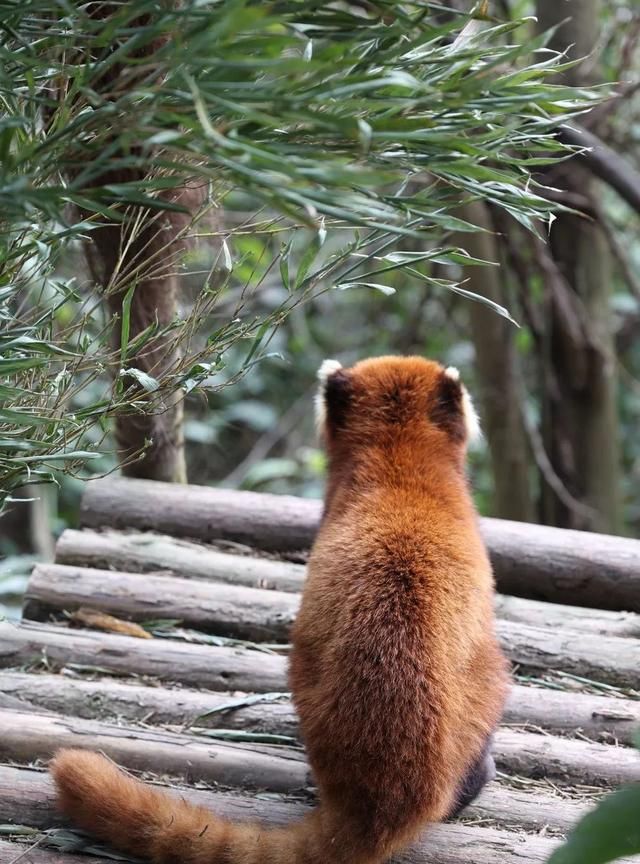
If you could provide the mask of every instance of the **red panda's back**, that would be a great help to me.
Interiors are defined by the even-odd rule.
[[[395,488],[366,494],[364,503],[352,492],[344,512],[325,521],[310,559],[308,581],[295,631],[291,675],[305,741],[316,769],[336,778],[370,811],[383,788],[386,801],[377,819],[397,826],[403,815],[420,811],[431,820],[441,819],[450,809],[457,782],[497,721],[504,696],[495,676],[504,675],[504,664],[494,642],[492,622],[492,580],[486,556],[478,536],[474,512],[466,507],[468,519],[430,515],[424,496]],[[494,672],[484,685],[487,667]]]

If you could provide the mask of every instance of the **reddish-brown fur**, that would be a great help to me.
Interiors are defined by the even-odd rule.
[[[484,758],[492,731],[498,723],[507,689],[507,666],[495,639],[492,606],[493,580],[464,473],[466,438],[461,385],[437,364],[420,358],[387,358],[364,361],[349,370],[334,371],[326,382],[326,435],[330,466],[324,518],[312,553],[301,610],[294,628],[290,680],[308,755],[319,788],[320,806],[307,820],[281,831],[231,824],[128,778],[101,756],[79,751],[61,751],[52,764],[61,807],[77,824],[128,852],[164,864],[377,864],[411,841],[427,823],[440,821],[456,810],[463,785]]]

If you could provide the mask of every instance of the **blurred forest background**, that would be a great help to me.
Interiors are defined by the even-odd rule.
[[[298,201],[252,197],[250,180],[189,222],[189,241],[176,209],[170,234],[140,234],[128,253],[114,236],[118,223],[94,231],[96,212],[109,219],[109,202],[102,196],[101,207],[71,193],[68,201],[84,213],[73,232],[63,226],[25,246],[28,222],[48,201],[35,197],[13,220],[4,249],[7,286],[41,254],[50,261],[45,279],[22,279],[7,328],[21,316],[22,336],[6,330],[3,339],[3,468],[12,499],[38,499],[21,504],[9,499],[0,522],[0,605],[12,610],[33,557],[50,557],[55,535],[76,521],[84,479],[116,470],[119,453],[129,475],[306,496],[322,495],[324,460],[315,435],[312,406],[316,370],[324,358],[336,357],[345,365],[371,354],[418,353],[458,367],[479,408],[486,439],[470,455],[476,501],[483,514],[560,526],[640,536],[640,89],[640,8],[635,0],[506,0],[476,7],[492,27],[536,15],[518,30],[518,43],[554,28],[549,47],[579,61],[556,74],[556,116],[575,107],[561,88],[568,84],[589,104],[588,86],[608,84],[595,105],[558,134],[565,145],[593,148],[569,160],[544,159],[549,122],[537,140],[529,128],[527,168],[547,191],[529,207],[525,183],[519,204],[497,173],[483,174],[482,141],[470,141],[462,179],[447,175],[460,206],[448,198],[428,212],[444,233],[435,241],[409,233],[396,254],[377,251],[380,267],[351,275],[353,255],[370,261],[371,237],[365,242],[342,215],[355,203],[329,197],[307,206],[309,225],[299,218]],[[6,164],[1,201],[10,209],[25,189],[6,170],[18,134],[28,136],[10,103],[9,41],[5,41],[0,146]],[[145,302],[119,277],[126,255],[167,254],[173,265],[145,275]],[[50,384],[51,364],[57,364],[56,415],[72,423],[36,457],[51,419],[36,399]],[[137,178],[135,155],[108,178],[111,194],[135,211],[128,184]],[[473,4],[428,5],[435,22],[454,38],[467,23],[455,17]],[[34,398],[28,424],[14,414],[19,388],[8,383],[22,367],[33,375],[23,390]],[[110,396],[113,357],[104,359],[95,346],[114,323],[119,374]],[[44,366],[29,365],[28,328],[45,315],[48,340],[33,350]],[[77,451],[53,484],[19,486],[23,480],[48,480],[58,452]],[[503,77],[511,59],[505,49],[482,74]],[[170,204],[198,196],[198,188],[167,186]],[[457,50],[480,51],[474,20]],[[520,327],[488,305],[463,295],[467,290],[507,309]],[[154,145],[174,145],[169,116],[166,128],[154,132]],[[357,8],[385,22],[385,4],[366,3]],[[77,120],[57,113],[51,139]],[[40,144],[32,159],[55,160],[57,152]],[[471,266],[457,248],[498,266]],[[32,438],[17,454],[16,424]],[[572,208],[545,221],[545,204]],[[147,407],[158,392],[163,411],[150,418]],[[443,106],[442,115],[449,122],[458,92]],[[362,121],[358,132],[369,147],[372,128]],[[507,145],[517,148],[518,122],[511,125]],[[248,139],[263,121],[256,107]],[[84,187],[106,187],[99,172]],[[200,122],[215,144],[215,136],[200,112]],[[154,441],[141,460],[136,457],[147,440]],[[135,414],[120,409],[137,402],[142,406]],[[503,102],[513,121],[519,107]],[[406,184],[420,187],[421,178],[413,173]],[[335,221],[328,232],[318,212]],[[36,86],[22,65],[27,90]],[[196,84],[188,94],[199,110]],[[178,353],[190,357],[188,368],[180,365]],[[182,419],[179,393],[187,391]],[[107,301],[101,300],[96,284],[106,289]],[[390,218],[379,203],[381,224]]]

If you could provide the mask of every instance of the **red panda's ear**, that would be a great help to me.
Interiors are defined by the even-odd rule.
[[[334,430],[339,428],[343,425],[351,394],[351,380],[347,371],[343,369],[340,363],[334,360],[324,360],[318,372],[319,387],[315,398],[316,424],[318,429],[321,434],[329,430]]]
[[[442,373],[437,384],[434,400],[430,413],[430,419],[438,426],[448,432],[452,439],[461,443],[474,441],[481,435],[478,417],[467,389],[461,381],[458,370],[453,367],[448,367]]]

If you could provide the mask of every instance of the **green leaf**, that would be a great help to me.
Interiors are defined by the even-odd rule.
[[[42,474],[47,463],[64,468],[95,456],[110,418],[120,412],[153,410],[182,388],[208,387],[217,392],[263,360],[282,320],[302,302],[336,284],[392,293],[385,274],[401,271],[434,291],[453,290],[510,318],[508,311],[446,280],[431,278],[432,263],[461,266],[483,263],[448,245],[447,232],[476,230],[455,215],[462,201],[481,200],[503,210],[532,232],[542,232],[555,208],[530,175],[537,165],[570,155],[553,131],[607,96],[606,92],[554,83],[554,71],[568,68],[564,58],[541,49],[547,36],[532,35],[529,20],[494,23],[484,0],[469,13],[442,22],[440,6],[380,0],[364,13],[347,5],[284,1],[269,5],[237,0],[175,4],[148,0],[104,5],[104,16],[88,15],[84,5],[50,0],[5,3],[0,14],[0,202],[4,228],[0,242],[0,397],[5,403],[0,470],[5,486]],[[74,285],[77,249],[89,238],[98,242],[110,232],[122,238],[111,248],[117,264],[112,287],[122,301],[119,320],[105,322],[99,297]],[[189,303],[182,319],[134,330],[135,288],[166,274],[173,280],[183,263],[189,267]],[[199,211],[191,227],[181,189],[203,190],[206,208],[225,213],[225,229],[218,256],[189,248],[174,258],[166,220],[221,238]],[[156,378],[135,369],[133,358],[156,346],[175,352],[176,362]],[[114,367],[120,370],[112,390],[107,382]],[[396,247],[409,237],[413,255]],[[277,470],[299,472],[293,461]]]
[[[266,693],[246,695],[235,699],[231,699],[200,715],[196,718],[194,722],[205,719],[218,713],[235,710],[257,704],[279,702],[290,698],[290,693],[284,692],[271,692]]]
[[[620,858],[640,854],[640,784],[622,789],[609,795],[596,805],[594,809],[583,818],[574,830],[565,844],[555,851],[549,860],[549,864],[605,864]]]
[[[341,283],[336,286],[339,290],[347,290],[356,287],[363,287],[372,288],[382,293],[386,296],[391,296],[396,293],[396,289],[390,286],[375,282],[359,281],[353,281],[351,282],[345,282]]]
[[[120,352],[120,362],[123,366],[127,357],[130,333],[131,311],[131,305],[136,287],[135,283],[130,286],[125,295],[122,302],[121,325]]]
[[[278,745],[290,747],[297,747],[301,749],[299,743],[295,737],[283,735],[266,733],[252,732],[243,730],[225,729],[215,729],[201,728],[193,731],[197,731],[197,734],[215,739],[247,743]]]
[[[121,378],[130,377],[134,378],[147,392],[156,392],[160,387],[158,380],[142,370],[135,367],[130,367],[122,370],[121,369],[119,374]]]
[[[30,464],[40,462],[44,464],[51,463],[71,461],[81,461],[98,458],[101,454],[95,452],[78,450],[62,453],[44,454],[39,456],[25,457],[21,457],[21,462]]]
[[[316,259],[323,244],[326,233],[319,229],[315,234],[309,246],[303,255],[297,269],[294,286],[294,290],[300,289],[308,273],[311,266]]]

